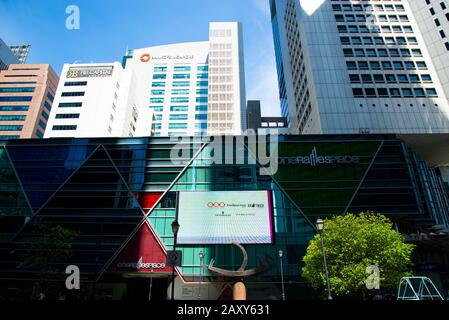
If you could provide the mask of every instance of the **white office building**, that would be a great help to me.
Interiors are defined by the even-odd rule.
[[[236,135],[241,134],[246,128],[246,104],[243,59],[242,31],[240,23],[211,23],[209,41],[172,44],[129,50],[124,58],[123,64],[127,70],[132,70],[138,79],[137,95],[143,97],[148,107],[154,111],[153,131],[155,136],[207,135],[222,134]]]
[[[47,124],[44,138],[69,137],[81,138],[96,137],[139,137],[151,135],[152,112],[139,95],[137,78],[131,70],[124,70],[119,62],[113,63],[83,64],[65,64],[63,68],[53,105]]]
[[[433,22],[430,17],[418,16],[411,6],[418,2],[426,4],[426,0],[365,0],[361,1],[349,0],[316,1],[302,0],[270,0],[272,22],[275,45],[282,114],[289,119],[290,132],[309,134],[321,133],[328,134],[361,133],[449,133],[449,119],[448,92],[445,88],[449,73],[440,69],[448,66],[446,51],[445,43],[438,39],[439,52],[429,45],[438,34],[427,36],[432,30],[423,29],[420,20],[427,20],[427,24]]]

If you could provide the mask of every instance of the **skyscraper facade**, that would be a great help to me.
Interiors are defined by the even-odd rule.
[[[210,23],[209,41],[183,43],[157,46],[139,49],[129,50],[123,60],[125,68],[134,72],[139,81],[138,94],[145,97],[147,106],[154,111],[153,131],[155,136],[203,135],[210,134],[241,134],[246,128],[246,104],[243,59],[242,31],[240,23]]]
[[[449,97],[449,1],[435,0],[420,0],[409,2],[423,37],[424,43],[428,50],[431,57],[435,64],[436,71],[444,90],[446,97]]]
[[[65,64],[62,71],[60,84],[57,90],[55,98],[55,106],[50,115],[44,138],[65,137],[126,137],[147,136],[151,135],[151,126],[152,112],[147,108],[140,108],[143,104],[140,97],[137,93],[137,82],[134,74],[130,71],[125,71],[119,62],[112,63],[84,64]]]
[[[39,138],[43,138],[58,83],[59,78],[50,66],[45,64],[11,64],[8,70],[0,71],[0,139]]]
[[[291,132],[308,134],[321,133],[337,134],[342,133],[438,133],[449,132],[449,108],[446,94],[437,71],[438,63],[429,51],[409,1],[401,0],[367,0],[363,1],[347,0],[318,1],[270,0],[271,14],[276,54],[282,112],[289,120]]]
[[[10,46],[11,52],[14,54],[21,64],[25,63],[29,53],[31,46],[32,45],[13,45],[15,46]]]

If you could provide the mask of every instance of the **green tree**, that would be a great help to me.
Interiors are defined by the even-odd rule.
[[[366,269],[369,266],[378,266],[380,273],[380,289],[391,289],[396,287],[401,277],[409,275],[412,264],[411,257],[415,245],[404,243],[404,237],[395,231],[389,219],[382,215],[371,212],[357,214],[348,214],[325,220],[324,229],[322,235],[324,241],[332,294],[336,296],[356,296],[360,295],[364,297],[369,294],[366,284],[369,274]],[[326,278],[324,270],[320,235],[318,234],[310,241],[306,254],[303,259],[304,265],[302,272],[303,277],[310,283],[313,288],[324,291],[326,287]]]
[[[29,250],[21,266],[27,268],[33,269],[39,274],[38,290],[47,296],[50,291],[58,290],[58,286],[64,278],[64,274],[55,267],[55,263],[59,263],[64,262],[72,256],[72,240],[79,235],[79,232],[73,231],[62,227],[58,225],[50,227],[44,224],[37,224],[34,228],[31,234],[31,238],[27,241]]]

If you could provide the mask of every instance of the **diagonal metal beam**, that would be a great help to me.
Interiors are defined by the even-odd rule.
[[[44,203],[38,210],[36,210],[30,220],[34,219],[37,215],[49,202],[62,188],[79,170],[92,156],[99,148],[99,144],[88,156],[85,160],[81,162],[80,166],[72,172],[69,176],[55,191]],[[24,224],[17,233],[12,239],[13,240],[22,232],[25,226]]]
[[[243,143],[244,147],[248,150],[249,155],[251,155],[255,160],[257,165],[265,171],[272,181],[279,189],[283,194],[292,204],[295,208],[312,227],[316,230],[316,227],[314,223],[312,223],[302,210],[290,196],[275,178],[270,174],[269,173],[267,169],[261,165],[257,158],[258,157],[255,157],[253,153],[248,147],[245,143]]]
[[[342,214],[346,214],[349,208],[356,196],[361,187],[365,180],[375,161],[379,153],[383,146],[385,141],[383,140],[382,140],[378,148],[371,161],[364,174],[357,187],[347,205]]]
[[[203,142],[203,145],[199,149],[193,156],[182,170],[156,202],[146,215],[144,216],[142,220],[131,233],[128,237],[109,260],[105,264],[98,276],[96,280],[98,281],[106,271],[107,269],[123,250],[129,242],[134,236],[138,231],[143,224],[147,221],[147,219],[162,200],[165,196],[173,187],[191,165],[195,159],[199,156],[204,149],[210,142]],[[191,142],[194,143],[196,142]]]

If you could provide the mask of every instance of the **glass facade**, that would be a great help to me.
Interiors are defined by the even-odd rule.
[[[449,189],[435,170],[429,168],[402,140],[390,136],[279,136],[278,172],[271,176],[261,174],[262,169],[255,159],[257,145],[243,137],[222,142],[221,148],[214,148],[206,138],[196,137],[183,139],[180,144],[169,138],[111,139],[73,139],[0,141],[0,279],[17,279],[32,281],[36,278],[37,270],[21,266],[34,226],[40,223],[61,226],[80,233],[72,242],[73,254],[68,261],[55,261],[53,267],[62,273],[68,264],[78,265],[83,271],[83,281],[114,281],[109,270],[114,259],[126,249],[125,244],[134,238],[142,224],[150,225],[164,250],[173,250],[174,239],[170,225],[177,215],[178,191],[239,191],[268,190],[272,192],[274,243],[267,245],[245,245],[249,259],[247,269],[260,266],[262,259],[269,262],[270,268],[266,272],[246,280],[249,286],[265,283],[280,287],[280,270],[277,251],[284,250],[284,272],[290,295],[300,297],[310,296],[312,292],[300,275],[302,260],[309,241],[315,234],[314,220],[319,217],[372,210],[386,215],[396,223],[400,231],[410,229],[421,230],[429,225],[442,224],[448,225]],[[205,253],[205,265],[213,258],[217,267],[235,271],[241,264],[241,255],[230,245],[178,245],[177,249],[183,252],[180,274],[186,282],[207,282],[222,281],[216,275],[199,267],[199,252]],[[175,146],[182,150],[182,162],[172,162],[171,155]],[[235,152],[243,151],[245,162],[237,165]]]

